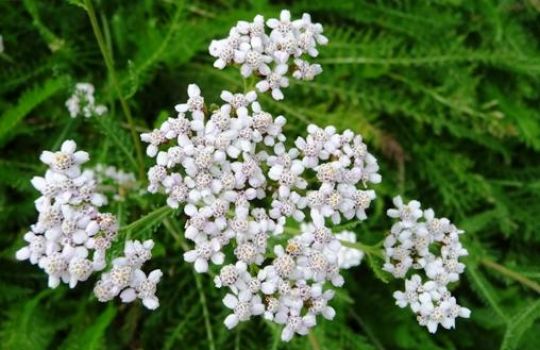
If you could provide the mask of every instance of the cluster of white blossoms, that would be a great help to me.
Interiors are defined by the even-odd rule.
[[[149,309],[154,310],[159,306],[159,301],[155,294],[157,283],[161,280],[162,272],[158,269],[154,270],[147,275],[141,270],[142,265],[151,258],[151,250],[155,244],[151,239],[143,242],[136,241],[126,241],[124,249],[124,256],[115,258],[112,263],[112,268],[107,272],[102,274],[94,289],[94,293],[99,301],[104,302],[110,301],[119,295],[123,303],[127,303],[131,302],[138,298],[142,300],[143,305]]]
[[[422,210],[419,202],[413,200],[405,205],[399,195],[393,201],[396,208],[388,210],[387,215],[400,220],[393,225],[384,243],[386,263],[383,268],[395,277],[405,279],[405,291],[395,291],[394,296],[397,305],[403,308],[408,306],[417,315],[417,319],[420,325],[426,326],[431,333],[435,333],[439,325],[447,329],[455,328],[455,318],[460,317],[469,318],[470,310],[457,304],[456,299],[451,294],[447,287],[450,283],[459,281],[459,275],[464,272],[465,265],[458,261],[460,257],[469,254],[460,242],[460,235],[464,232],[455,227],[447,218],[436,218],[433,209]],[[413,269],[413,274],[407,279],[407,273]],[[423,272],[424,278],[418,273]]]
[[[98,184],[93,170],[81,170],[81,165],[89,160],[88,152],[76,151],[76,142],[67,139],[62,145],[59,152],[44,151],[39,159],[49,167],[44,177],[34,177],[31,182],[42,195],[34,203],[39,214],[38,220],[24,236],[27,245],[16,252],[16,259],[27,260],[43,269],[49,276],[48,286],[55,289],[62,281],[74,289],[78,282],[86,281],[93,272],[100,271],[106,267],[106,254],[118,234],[118,224],[115,215],[100,212],[98,208],[106,203],[106,197],[96,191]],[[94,289],[97,298],[101,301],[111,300],[119,294],[123,302],[130,302],[139,297],[147,308],[154,309],[160,304],[155,295],[156,286],[161,276],[161,270],[152,271],[147,277],[140,269],[143,263],[151,258],[151,249],[155,243],[150,240],[143,243],[136,241],[127,241],[124,248],[125,257],[114,259],[111,271],[104,273]]]
[[[376,193],[367,186],[381,182],[377,161],[359,135],[348,129],[341,133],[331,126],[308,125],[305,135],[288,144],[283,130],[287,120],[282,116],[275,117],[261,108],[255,90],[244,93],[221,92],[222,105],[208,108],[197,84],[190,84],[187,102],[174,106],[177,114],[152,131],[141,134],[141,140],[148,144],[145,153],[156,161],[148,172],[148,193],[165,193],[170,208],[182,207],[186,216],[185,236],[194,246],[184,253],[184,260],[193,264],[198,273],[206,273],[212,264],[221,266],[214,280],[216,287],[229,289],[222,302],[232,311],[223,321],[228,329],[257,315],[283,326],[281,339],[288,342],[296,334],[305,335],[315,326],[319,315],[327,319],[334,319],[335,311],[330,304],[336,289],[345,283],[340,271],[360,264],[364,252],[353,248],[357,235],[348,231],[333,234],[331,227],[349,220],[364,221]],[[54,288],[62,281],[73,286],[106,267],[106,252],[117,234],[118,226],[115,216],[97,210],[107,199],[96,191],[96,179],[128,190],[136,187],[135,175],[100,165],[94,170],[81,171],[80,165],[88,161],[88,153],[76,150],[75,141],[65,141],[59,152],[43,152],[40,159],[50,167],[44,177],[35,177],[31,183],[43,194],[36,202],[39,220],[24,237],[29,244],[17,252],[17,258],[39,265],[49,276],[49,285]],[[397,196],[387,215],[399,219],[384,242],[386,261],[383,268],[397,278],[405,279],[405,291],[393,293],[399,307],[409,306],[416,314],[420,323],[434,333],[439,325],[453,329],[457,317],[469,317],[470,311],[458,305],[448,289],[448,284],[457,281],[465,266],[458,259],[467,253],[459,241],[462,232],[446,219],[436,219],[432,209],[422,211],[417,200],[406,204]],[[264,78],[255,85],[260,92],[270,91],[275,100],[283,99],[281,88],[288,86],[287,73],[291,59],[295,68],[293,78],[310,80],[322,71],[321,66],[303,61],[303,55],[317,57],[317,44],[327,44],[321,25],[312,23],[309,14],[291,22],[289,11],[283,10],[279,18],[266,21],[259,15],[251,22],[240,21],[230,32],[228,38],[211,42],[210,53],[217,58],[213,66],[221,69],[230,64],[239,64],[244,78],[254,74]],[[94,292],[99,301],[109,301],[118,296],[124,303],[140,299],[148,309],[159,307],[156,287],[163,274],[159,268],[146,275],[140,268],[150,257],[154,241],[126,241],[123,256],[112,260],[112,266],[95,285]],[[66,103],[72,117],[104,114],[105,106],[95,106],[93,85],[79,82],[74,95]],[[293,221],[300,223],[299,230],[293,229]],[[272,29],[267,36],[264,25]]]
[[[285,97],[280,89],[288,87],[289,83],[286,75],[289,71],[296,80],[313,80],[315,76],[321,73],[323,68],[318,64],[312,64],[306,61],[306,56],[317,57],[319,53],[316,45],[326,45],[329,41],[323,34],[323,28],[321,24],[312,22],[310,14],[305,13],[299,20],[291,20],[291,13],[287,10],[282,10],[279,19],[270,19],[265,22],[263,15],[257,15],[252,22],[240,21],[231,29],[227,38],[212,41],[209,47],[210,54],[215,58],[214,67],[221,69],[228,65],[237,64],[243,77],[254,75],[261,77],[261,81],[256,86],[260,92],[270,91],[273,98],[279,101]],[[270,28],[270,33],[266,34],[266,27]]]
[[[94,116],[101,116],[107,112],[106,106],[102,105],[97,105],[95,100],[94,93],[95,89],[93,85],[89,83],[77,83],[74,90],[73,94],[66,102],[66,106],[72,118],[75,118],[79,116],[83,116],[87,118]]]
[[[220,97],[225,101],[221,106],[209,111],[198,86],[193,84],[188,87],[188,101],[175,107],[178,115],[167,120],[157,129],[141,135],[141,139],[148,144],[147,155],[156,159],[156,164],[148,170],[149,192],[165,192],[169,206],[177,209],[181,203],[188,218],[184,236],[195,244],[194,249],[184,253],[184,260],[194,263],[196,272],[208,272],[209,262],[221,266],[225,261],[224,247],[234,247],[215,282],[218,287],[228,287],[230,291],[223,303],[233,311],[224,322],[229,329],[257,314],[284,325],[282,338],[289,341],[295,333],[304,334],[316,323],[315,316],[321,314],[328,319],[334,317],[334,311],[328,304],[334,293],[323,288],[327,283],[339,288],[344,282],[340,272],[340,260],[347,260],[344,265],[352,265],[350,252],[346,252],[327,226],[327,222],[337,224],[343,219],[365,219],[367,210],[375,196],[375,191],[364,189],[368,184],[381,182],[376,160],[368,151],[360,136],[348,130],[340,134],[333,127],[321,128],[310,124],[307,137],[297,139],[293,148],[287,149],[282,129],[286,121],[283,116],[275,117],[261,109],[254,91],[238,95],[224,90]],[[282,246],[270,238],[277,236],[288,237],[283,228],[288,217],[302,223],[309,216],[314,225],[303,226],[300,234],[289,239]],[[314,186],[308,188],[307,178],[316,178]]]
[[[125,171],[114,166],[101,164],[97,164],[93,169],[101,189],[107,193],[112,193],[114,201],[123,201],[130,191],[137,190],[138,188],[138,184],[134,173]]]
[[[49,286],[55,288],[62,280],[73,288],[78,282],[87,280],[92,273],[103,269],[106,265],[105,255],[117,233],[118,227],[116,217],[109,213],[101,213],[98,208],[107,202],[102,194],[96,192],[96,182],[92,171],[82,171],[80,166],[89,160],[88,152],[76,151],[76,142],[69,140],[64,142],[58,152],[44,151],[39,159],[49,167],[44,177],[33,177],[32,184],[42,194],[34,203],[39,214],[38,220],[23,237],[29,244],[17,251],[16,256],[18,260],[28,260],[33,264],[38,264],[49,276]]]
[[[342,245],[337,252],[338,266],[342,269],[348,269],[360,265],[364,255],[362,251],[356,248],[350,248],[346,246]],[[351,231],[342,231],[333,235],[341,242],[356,243],[356,234]],[[300,232],[315,232],[315,226],[311,223],[302,223],[300,226]]]

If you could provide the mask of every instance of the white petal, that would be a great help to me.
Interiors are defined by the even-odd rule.
[[[188,87],[188,93],[189,97],[193,97],[200,96],[200,94],[201,92],[199,87],[195,84],[189,84]]]
[[[227,294],[223,299],[223,301],[224,305],[230,309],[234,309],[238,303],[238,299],[233,295],[231,294]]]
[[[229,329],[231,329],[235,327],[238,323],[238,317],[234,314],[230,314],[232,315],[227,316],[225,320],[224,321],[225,326]]]
[[[208,271],[208,261],[202,258],[197,258],[195,261],[194,267],[197,272],[200,273],[204,273]]]

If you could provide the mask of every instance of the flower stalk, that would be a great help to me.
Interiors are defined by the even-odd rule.
[[[118,98],[129,127],[133,143],[135,148],[138,166],[138,171],[140,179],[144,179],[145,170],[144,161],[141,143],[138,135],[131,111],[127,102],[123,94],[117,77],[112,58],[111,52],[107,46],[102,32],[97,20],[96,14],[93,5],[92,0],[84,0],[84,6],[90,21],[94,34],[102,55]]]

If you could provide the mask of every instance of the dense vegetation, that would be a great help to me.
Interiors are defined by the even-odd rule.
[[[540,349],[540,313],[540,73],[540,3],[534,0],[482,1],[361,1],[357,0],[249,1],[184,1],[176,0],[94,1],[92,11],[85,0],[53,1],[0,1],[1,29],[5,50],[0,55],[0,265],[0,349],[114,349],[118,348],[269,349],[291,348],[336,349],[444,349],[467,348],[488,349]],[[23,244],[22,237],[36,217],[33,201],[38,195],[29,180],[46,169],[37,159],[42,149],[57,149],[63,140],[70,137],[91,154],[91,164],[104,163],[136,173],[141,182],[147,181],[137,166],[135,149],[125,117],[126,108],[131,111],[139,133],[154,127],[174,113],[173,105],[185,100],[187,84],[197,82],[209,99],[223,90],[243,89],[237,70],[216,71],[206,50],[212,38],[224,37],[237,20],[253,18],[256,13],[276,17],[282,8],[289,8],[296,17],[306,10],[323,25],[331,43],[321,49],[319,61],[325,71],[313,82],[294,82],[280,104],[266,97],[261,101],[274,115],[283,114],[289,119],[285,131],[292,136],[301,135],[310,122],[361,132],[382,168],[383,182],[376,187],[378,197],[367,221],[349,226],[362,243],[376,247],[391,224],[385,213],[394,194],[418,200],[466,231],[464,244],[469,251],[465,275],[453,291],[472,312],[471,319],[458,319],[456,330],[429,334],[408,310],[396,307],[391,293],[402,285],[381,270],[382,259],[369,250],[361,266],[346,272],[346,284],[333,301],[338,316],[332,321],[322,321],[311,337],[298,337],[288,344],[280,342],[278,329],[260,320],[249,321],[228,332],[222,323],[227,311],[221,303],[223,292],[214,288],[210,275],[198,275],[182,259],[183,248],[170,232],[182,231],[184,219],[180,211],[165,219],[162,214],[148,217],[126,231],[138,239],[152,236],[157,243],[152,263],[166,274],[159,286],[160,309],[150,312],[138,304],[100,303],[91,295],[92,283],[82,284],[73,290],[63,285],[53,290],[46,288],[46,277],[37,267],[15,261],[14,254]],[[71,119],[64,105],[76,81],[93,82],[99,99],[110,109],[105,117]],[[131,192],[124,201],[112,202],[108,209],[119,216],[122,226],[129,225],[163,204],[163,196]],[[97,43],[91,20],[100,27],[105,41]],[[101,50],[112,53],[112,62],[104,62]]]

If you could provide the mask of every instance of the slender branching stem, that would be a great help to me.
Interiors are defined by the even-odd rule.
[[[95,36],[106,66],[110,76],[111,81],[120,102],[122,109],[130,128],[130,132],[133,140],[137,157],[139,176],[144,180],[145,174],[144,161],[141,142],[137,133],[133,118],[128,103],[124,97],[115,71],[111,52],[107,46],[102,32],[97,20],[96,14],[91,0],[84,0],[86,10]]]
[[[486,258],[481,260],[481,264],[488,268],[489,268],[507,277],[512,279],[533,290],[538,293],[540,293],[540,284],[528,278],[517,272],[497,263],[497,262],[491,260]]]
[[[211,325],[209,313],[206,298],[202,284],[201,279],[198,273],[194,269],[193,272],[202,308],[206,331],[210,350],[216,350],[216,348]],[[167,218],[163,222],[165,227],[174,239],[178,245],[180,245],[184,251],[190,250],[189,247],[185,241],[181,233],[177,232],[175,227],[171,220]]]

